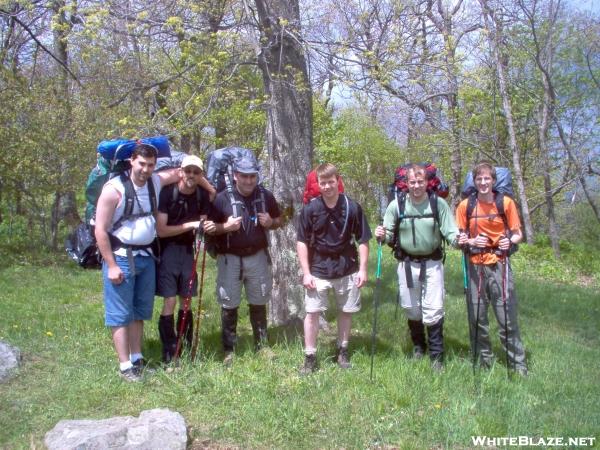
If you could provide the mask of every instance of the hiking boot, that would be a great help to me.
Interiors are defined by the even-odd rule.
[[[258,352],[262,349],[268,346],[267,323],[267,312],[266,305],[249,305],[249,315],[253,334],[255,351]]]
[[[177,341],[177,337],[174,330],[175,327],[174,322],[174,315],[168,315],[164,316],[160,315],[158,325],[159,335],[162,346],[162,361],[167,364],[176,359]]]
[[[426,350],[424,347],[418,346],[414,346],[412,355],[413,359],[419,360],[426,356]]]
[[[141,382],[143,378],[141,374],[135,366],[133,366],[125,370],[121,370],[120,369],[119,374],[121,378],[128,382]]]
[[[443,354],[444,350],[443,341],[443,330],[444,318],[441,318],[439,321],[431,325],[427,325],[428,344],[429,348],[429,354],[433,364],[435,360],[443,361]]]
[[[338,350],[337,359],[337,363],[340,368],[345,369],[350,369],[352,366],[350,362],[350,360],[347,347],[339,347]]]
[[[228,368],[232,367],[234,359],[234,355],[233,351],[226,351],[224,355],[223,364],[226,368]]]
[[[489,370],[492,368],[493,364],[493,360],[491,359],[487,359],[481,358],[480,363],[480,368],[484,370]]]
[[[438,373],[443,371],[444,367],[443,360],[440,358],[436,358],[431,360],[431,367],[434,372]]]
[[[317,368],[317,361],[316,354],[309,354],[311,355],[306,354],[303,366],[299,369],[299,374],[303,376],[308,375],[315,372]]]
[[[523,377],[527,377],[528,375],[528,369],[525,367],[521,366],[516,368],[515,371],[519,376]]]
[[[145,374],[151,374],[155,372],[155,369],[152,368],[147,365],[146,361],[142,358],[139,359],[132,363],[134,368],[141,377]]]
[[[228,353],[232,353],[237,342],[237,334],[238,308],[231,309],[221,308],[221,337],[226,360]]]
[[[408,325],[412,342],[413,342],[413,358],[418,359],[422,358],[426,354],[427,348],[425,333],[425,328],[423,322],[420,320],[408,320]]]

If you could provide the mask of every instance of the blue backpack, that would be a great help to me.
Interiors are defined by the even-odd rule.
[[[509,168],[501,167],[496,167],[496,180],[493,187],[494,196],[494,200],[498,214],[502,219],[508,236],[510,231],[504,208],[504,196],[507,195],[514,200],[514,192],[512,186],[512,176]],[[477,190],[474,184],[473,176],[470,170],[466,176],[461,195],[463,199],[468,198],[467,208],[466,212],[467,224],[466,229],[470,230],[470,222],[477,203]],[[519,247],[515,244],[511,244],[510,254],[515,253]]]
[[[85,222],[79,224],[73,232],[69,234],[65,241],[65,249],[70,258],[83,268],[101,268],[101,257],[96,244],[93,223],[98,199],[105,183],[114,177],[121,176],[125,187],[125,208],[123,216],[115,226],[125,220],[131,218],[134,204],[134,190],[128,175],[130,167],[129,159],[138,140],[113,139],[100,142],[97,148],[98,156],[96,165],[90,172],[85,188],[86,207]],[[155,172],[172,167],[179,167],[185,154],[178,152],[171,152],[168,138],[164,136],[143,138],[138,141],[153,146],[157,149],[158,158]],[[149,192],[153,214],[157,209],[157,197],[153,184],[149,183]]]

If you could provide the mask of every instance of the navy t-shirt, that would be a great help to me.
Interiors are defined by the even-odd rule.
[[[173,191],[177,187],[177,183],[165,186],[160,192],[158,210],[168,215],[167,225],[179,225],[188,222],[199,220],[201,215],[208,215],[211,208],[210,206],[209,193],[203,189],[198,187],[196,191],[191,194],[185,194],[178,190],[176,201],[173,201]],[[181,234],[160,239],[161,245],[164,246],[170,243],[187,244],[193,244],[194,240],[194,232],[191,230]]]
[[[238,207],[238,215],[242,217],[242,223],[239,230],[221,235],[215,237],[217,253],[230,253],[242,256],[252,255],[260,250],[269,247],[266,234],[258,219],[257,212],[268,212],[272,218],[278,218],[281,214],[279,207],[272,193],[264,188],[257,187],[252,194],[246,197],[242,195],[234,187],[233,194]],[[225,190],[217,194],[208,218],[217,223],[223,223],[227,221],[228,217],[233,216],[233,210],[229,193]],[[262,190],[264,198],[264,205],[260,195]]]
[[[359,244],[367,243],[372,236],[370,228],[360,205],[345,195],[341,193],[334,208],[328,208],[321,197],[317,197],[302,209],[297,228],[297,240],[306,244],[308,248],[311,273],[318,278],[327,279],[339,278],[356,272],[359,267],[358,253],[355,242]]]

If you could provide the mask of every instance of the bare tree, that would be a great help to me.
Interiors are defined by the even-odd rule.
[[[554,32],[560,7],[560,0],[549,0],[546,5],[547,11],[545,15],[544,26],[545,32],[540,31],[539,16],[544,13],[539,10],[542,5],[538,0],[533,0],[527,3],[523,0],[519,0],[519,5],[525,15],[533,41],[533,54],[536,65],[541,75],[543,93],[538,113],[538,142],[540,154],[542,175],[544,183],[544,194],[548,223],[548,233],[555,257],[560,258],[559,235],[556,219],[552,180],[553,165],[552,160],[552,153],[548,143],[548,134],[555,108],[555,96],[552,86],[552,80],[553,62],[555,49]]]
[[[486,29],[490,45],[496,66],[500,93],[509,137],[510,150],[512,155],[513,171],[517,187],[519,200],[522,214],[525,236],[528,243],[534,243],[534,232],[529,210],[528,201],[521,164],[521,154],[517,140],[517,133],[513,116],[511,99],[510,97],[507,73],[508,71],[508,56],[503,52],[504,48],[503,42],[504,38],[503,32],[504,26],[499,10],[492,8],[489,0],[479,0]]]

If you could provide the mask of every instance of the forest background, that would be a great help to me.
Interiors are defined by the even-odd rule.
[[[299,300],[292,219],[299,210],[305,175],[315,163],[328,160],[339,166],[349,193],[365,207],[373,224],[379,220],[395,166],[410,161],[435,161],[451,189],[449,203],[457,205],[464,176],[474,162],[483,158],[511,169],[527,243],[547,249],[548,258],[568,257],[570,250],[583,272],[592,272],[580,255],[600,247],[599,175],[600,25],[598,9],[579,10],[574,3],[557,0],[452,0],[286,1],[282,0],[128,1],[53,0],[46,2],[1,0],[0,5],[0,141],[0,243],[4,265],[38,260],[61,250],[64,237],[79,221],[84,208],[83,187],[96,158],[95,147],[102,139],[167,134],[176,148],[204,157],[211,149],[234,145],[250,148],[264,161],[267,186],[274,191],[288,219],[288,226],[274,234],[275,303],[271,305],[271,320],[282,324],[294,316]]]
[[[600,26],[598,3],[557,0],[195,0],[86,0],[0,1],[0,301],[0,339],[21,348],[25,360],[18,376],[0,387],[0,448],[41,448],[44,434],[61,419],[137,415],[144,409],[168,407],[184,414],[193,448],[472,448],[472,436],[591,437],[599,430],[598,394],[600,250],[599,180]],[[270,329],[275,361],[264,361],[252,352],[248,321],[242,311],[240,344],[234,370],[226,371],[220,362],[218,310],[209,292],[204,301],[200,358],[194,365],[184,358],[181,372],[161,371],[138,387],[119,381],[109,335],[102,323],[101,282],[97,271],[84,271],[66,260],[62,240],[84,215],[84,185],[96,158],[96,145],[103,139],[167,134],[175,148],[204,157],[211,149],[234,145],[250,148],[263,160],[266,183],[280,201],[288,224],[271,235],[275,280]],[[456,206],[465,175],[474,162],[484,158],[511,169],[527,242],[512,259],[520,300],[520,318],[531,371],[529,378],[507,376],[496,334],[493,339],[498,362],[490,373],[471,371],[459,254],[450,250],[446,264],[447,366],[442,377],[432,374],[427,361],[409,361],[410,342],[396,308],[395,260],[384,252],[374,382],[369,380],[375,261],[371,256],[369,285],[364,289],[364,309],[355,320],[351,348],[354,369],[341,374],[332,360],[336,337],[330,332],[321,334],[322,369],[313,377],[298,378],[297,367],[302,360],[301,333],[288,334],[289,324],[302,313],[292,218],[299,212],[306,173],[321,160],[339,165],[348,193],[363,205],[373,226],[378,222],[395,166],[410,161],[434,160],[451,189],[449,203]],[[146,327],[145,354],[155,365],[161,354],[155,325]],[[214,283],[214,267],[208,263],[206,293]]]

